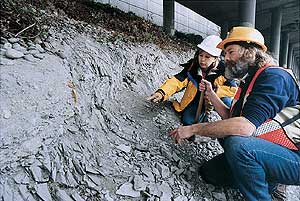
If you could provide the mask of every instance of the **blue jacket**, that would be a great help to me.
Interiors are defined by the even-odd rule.
[[[295,81],[288,72],[282,69],[269,67],[262,72],[257,78],[255,82],[252,90],[247,98],[241,112],[240,110],[241,106],[240,107],[243,98],[240,98],[236,103],[233,108],[233,112],[232,116],[242,116],[246,118],[251,122],[257,127],[258,127],[264,122],[268,119],[272,118],[285,107],[289,106],[293,106],[297,104],[299,100],[299,89]],[[255,72],[249,76],[245,80],[245,84],[241,85],[242,91],[241,95],[247,89],[252,77]]]

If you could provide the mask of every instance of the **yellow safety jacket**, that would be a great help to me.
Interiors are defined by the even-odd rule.
[[[179,112],[183,111],[188,105],[192,102],[196,95],[198,90],[196,86],[189,77],[188,75],[189,73],[192,77],[194,82],[196,81],[197,83],[202,79],[204,72],[200,71],[202,70],[194,64],[193,59],[191,59],[185,64],[181,64],[184,68],[181,72],[173,76],[162,84],[157,91],[162,91],[164,95],[164,97],[163,101],[167,100],[167,99],[175,93],[185,89],[185,92],[180,102],[176,101],[178,100],[173,101],[173,106],[176,111]],[[196,74],[200,74],[197,77]],[[197,81],[195,80],[198,79]]]
[[[238,87],[224,85],[226,81],[226,78],[222,75],[221,75],[214,80],[214,85],[217,89],[216,93],[219,98],[227,97],[231,97],[233,98],[238,89]]]
[[[164,97],[164,101],[168,99],[169,97],[175,93],[180,91],[185,88],[186,88],[186,90],[180,102],[176,101],[178,100],[173,101],[173,106],[176,111],[179,112],[183,111],[194,98],[196,96],[197,90],[197,89],[193,83],[187,78],[186,78],[182,81],[179,80],[173,76],[172,77],[164,82],[159,88],[161,90],[165,93]]]

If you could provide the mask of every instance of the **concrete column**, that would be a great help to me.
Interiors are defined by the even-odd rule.
[[[221,38],[224,39],[227,37],[227,34],[229,30],[229,24],[227,20],[224,20],[221,26]]]
[[[255,26],[255,20],[256,4],[256,0],[240,0],[239,5],[239,13],[240,23],[239,23],[241,26],[252,27],[254,28]]]
[[[281,48],[280,57],[280,66],[285,67],[287,67],[288,54],[289,44],[289,33],[287,32],[283,32],[282,37],[282,41],[280,42],[282,42],[281,46],[280,50]]]
[[[272,10],[271,27],[271,32],[270,51],[272,52],[275,59],[279,60],[279,56],[280,40],[281,25],[282,17],[282,11],[281,7],[278,7]]]
[[[168,34],[172,36],[175,34],[174,22],[175,10],[175,4],[174,0],[163,0],[163,25],[164,31]]]
[[[293,66],[292,60],[293,56],[294,44],[289,43],[291,44],[289,44],[288,52],[287,67],[290,68],[291,68],[292,64]]]

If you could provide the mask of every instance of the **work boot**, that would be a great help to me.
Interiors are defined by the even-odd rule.
[[[278,184],[275,190],[275,191],[272,192],[271,196],[273,201],[285,201],[286,199],[286,185],[280,184]]]

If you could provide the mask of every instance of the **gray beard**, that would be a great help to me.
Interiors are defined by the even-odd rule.
[[[235,62],[229,61],[225,63],[225,73],[224,75],[226,79],[241,79],[247,74],[248,70],[248,62],[241,61]]]

